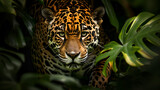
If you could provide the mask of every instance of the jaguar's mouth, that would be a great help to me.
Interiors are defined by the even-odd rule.
[[[71,63],[69,64],[67,64],[66,67],[67,69],[72,70],[76,70],[80,68],[81,66],[81,64]]]

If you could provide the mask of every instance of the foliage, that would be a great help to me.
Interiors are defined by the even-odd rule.
[[[107,14],[109,18],[111,24],[115,27],[116,27],[117,31],[119,28],[119,23],[114,10],[110,2],[110,0],[102,0],[103,3]]]
[[[16,51],[15,49],[18,49],[23,47],[26,46],[26,42],[25,42],[23,34],[18,21],[17,22],[16,16],[19,16],[16,13],[15,5],[13,5],[14,1],[10,0],[0,0],[0,4],[3,5],[0,7],[1,19],[0,24],[1,32],[1,36],[0,34],[2,41],[1,39],[0,52],[0,60],[1,72],[0,70],[1,75],[0,80],[6,80],[4,79],[10,80],[14,80],[15,77],[16,79],[16,75],[20,68],[22,63],[25,59],[24,54],[21,53]],[[22,0],[21,3],[23,3]]]
[[[0,0],[0,12],[5,12],[10,13],[16,15],[16,12],[12,5],[12,2],[14,1],[10,0]]]
[[[96,62],[97,63],[101,60],[107,58],[105,65],[103,69],[103,73],[106,77],[106,69],[109,62],[112,62],[113,64],[113,69],[116,73],[117,69],[116,64],[116,59],[120,53],[122,53],[125,60],[129,65],[134,66],[140,66],[144,64],[140,61],[140,60],[136,55],[135,53],[137,52],[143,56],[144,57],[148,59],[152,59],[152,56],[156,56],[159,54],[157,54],[151,50],[147,46],[144,41],[145,38],[147,40],[154,45],[159,46],[160,46],[160,38],[155,34],[160,32],[160,15],[153,17],[154,16],[152,13],[144,12],[143,12],[138,15],[138,16],[128,19],[122,28],[122,29],[119,35],[119,39],[121,42],[121,44],[117,43],[118,42],[113,41],[108,44],[104,46],[104,49],[98,57],[97,55]]]
[[[21,65],[21,62],[24,62],[24,55],[20,53],[19,53],[9,50],[2,48],[0,48],[0,56],[1,60],[0,58],[0,64],[1,67],[0,70],[1,68],[0,72],[3,73],[1,75],[5,74],[3,75],[6,76],[4,75],[8,76],[8,79],[13,79],[14,77],[12,76],[15,76],[19,69]],[[3,79],[2,77],[1,79]]]

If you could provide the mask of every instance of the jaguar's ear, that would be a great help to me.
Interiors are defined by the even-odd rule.
[[[99,7],[95,9],[92,16],[93,16],[94,20],[98,22],[96,23],[100,25],[103,21],[102,18],[103,17],[105,13],[105,9],[103,7]]]
[[[43,17],[46,18],[47,21],[49,22],[53,20],[55,14],[51,9],[47,8],[43,8],[41,11]]]

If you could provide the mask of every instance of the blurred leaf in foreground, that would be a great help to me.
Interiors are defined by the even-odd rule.
[[[16,15],[16,12],[12,5],[13,0],[0,0],[0,12],[4,12]]]
[[[6,77],[7,79],[6,80],[11,79],[9,80],[13,80],[13,78],[15,78],[16,73],[17,73],[21,66],[22,62],[24,62],[24,55],[20,53],[6,49],[2,48],[0,48],[0,71],[1,75],[0,73],[1,77],[0,75],[0,80],[4,80]]]

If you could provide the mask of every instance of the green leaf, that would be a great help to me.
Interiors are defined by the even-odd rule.
[[[20,18],[21,16],[22,21],[23,19],[24,24],[26,27],[30,35],[33,36],[33,32],[35,24],[34,19],[29,15],[21,9],[17,9],[17,14]]]
[[[160,34],[160,28],[159,30],[160,26],[160,18],[159,16],[159,20],[152,23],[148,25],[143,26],[141,30],[137,35],[137,38],[140,40],[135,40],[135,44],[139,46],[141,49],[139,52],[141,55],[149,59],[152,59],[153,57],[159,55],[157,54],[148,48],[143,41],[143,38],[146,38],[148,41],[157,46],[160,46],[159,41],[160,43],[160,39],[157,35],[156,37],[156,33],[159,32]],[[151,20],[152,22],[152,19]]]
[[[46,81],[41,81],[37,84],[41,84],[39,85],[49,88],[51,90],[63,90],[62,86],[58,85],[54,83],[54,84],[50,82]]]
[[[114,27],[116,27],[117,32],[119,28],[119,23],[116,16],[115,12],[110,2],[110,0],[102,0],[103,3],[107,14],[111,23]]]
[[[117,42],[113,41],[106,45],[105,46],[104,50],[98,55],[96,59],[96,63],[104,59],[106,59],[106,62],[104,66],[102,74],[103,73],[106,77],[106,71],[108,63],[111,61],[113,62],[113,71],[117,72],[116,63],[116,59],[121,52],[125,60],[129,65],[134,66],[140,66],[144,64],[139,60],[142,60],[138,57],[137,57],[135,53],[137,52],[145,58],[150,59],[154,58],[153,57],[158,55],[158,54],[154,52],[147,46],[143,40],[145,39],[147,40],[154,45],[159,46],[160,46],[160,39],[156,34],[156,33],[160,33],[160,15],[153,17],[154,16],[152,13],[144,12],[143,12],[138,15],[139,16],[133,17],[131,18],[126,21],[119,35],[119,40],[121,41],[122,45],[118,44]]]
[[[103,54],[100,54],[100,55],[96,57],[96,63],[95,61],[96,65],[99,61],[104,59],[107,58],[106,62],[105,63],[103,70],[103,75],[106,76],[107,76],[106,72],[108,64],[110,63],[108,62],[113,62],[113,69],[116,73],[117,69],[115,62],[116,64],[115,60],[116,62],[116,58],[119,54],[123,48],[122,45],[118,44],[118,43],[113,41],[113,42],[108,43],[110,44],[105,45],[104,49],[101,53]]]
[[[154,16],[154,14],[148,12],[145,12],[141,13],[135,18],[128,31],[129,32],[125,32],[127,33],[126,39],[125,37],[124,43],[128,43],[126,42],[133,40],[131,39],[135,39],[134,38],[137,33],[138,28],[140,28],[140,27],[145,21]],[[123,31],[123,30],[124,29],[120,30]]]
[[[26,85],[26,84],[29,85],[34,85],[38,82],[40,82],[38,81],[42,79],[43,80],[48,80],[49,78],[49,76],[48,75],[44,75],[31,73],[26,73],[28,74],[24,74],[21,78],[20,83]]]
[[[51,81],[57,81],[71,87],[72,86],[76,87],[80,87],[81,86],[78,80],[77,80],[72,77],[61,75],[51,75],[50,78]]]
[[[4,79],[5,78],[12,80],[14,76],[15,78],[16,74],[20,68],[23,60],[24,63],[24,55],[20,53],[15,52],[7,49],[1,48],[0,49],[0,57],[1,69],[0,67],[1,77],[2,75]]]
[[[105,45],[104,50],[102,50],[102,52],[101,52],[102,54],[99,55],[99,56],[96,57],[96,61],[95,64],[97,64],[100,60],[107,58],[109,56],[115,53],[117,53],[117,54],[120,53],[118,52],[119,49],[123,49],[121,48],[122,46],[116,42],[114,41],[109,43],[109,44]],[[110,52],[107,52],[108,49]],[[118,49],[118,50],[117,50]],[[105,51],[106,51],[106,52]],[[116,52],[115,52],[116,51]],[[105,52],[105,53],[104,53]]]
[[[44,1],[42,0],[37,0],[40,2],[38,3],[44,4]]]
[[[11,14],[16,15],[16,12],[12,5],[13,0],[0,0],[0,12],[10,13]]]
[[[123,45],[124,43],[124,41],[126,37],[127,33],[126,33],[129,26],[133,21],[135,18],[136,17],[133,17],[127,20],[122,28],[122,29],[119,35],[119,40],[120,40]]]
[[[124,56],[125,60],[129,65],[134,66],[138,66],[143,65],[138,59],[135,54],[135,52],[139,50],[141,48],[134,46],[130,45],[126,45],[125,47],[124,45],[124,48],[122,52],[123,56]]]
[[[9,64],[11,64],[7,59],[6,61],[7,58],[1,55],[0,56],[0,81],[9,80],[13,80],[13,75],[11,75],[11,73],[7,70],[6,65],[7,62],[7,66]]]
[[[0,84],[0,90],[20,90],[20,89],[19,85],[15,82],[11,81],[1,81]]]
[[[2,56],[6,57],[6,58],[5,62],[4,60],[5,64],[6,67],[8,71],[9,70],[10,73],[14,73],[15,74],[19,69],[21,65],[21,61],[13,56],[6,53],[0,53]]]
[[[11,54],[17,56],[20,60],[24,62],[25,60],[25,58],[23,54],[21,53],[20,53],[13,51],[3,48],[0,47],[0,52],[5,52],[9,54]]]
[[[89,86],[84,86],[80,89],[77,90],[100,90],[100,88],[97,88]]]
[[[25,7],[26,1],[27,0],[18,0],[22,6],[23,7]]]
[[[18,49],[23,47],[26,46],[26,43],[22,32],[19,26],[20,25],[16,25],[13,27],[15,27],[13,30],[12,29],[8,35],[7,37],[6,35],[5,42],[5,43],[14,48]],[[14,23],[15,25],[17,23],[18,24],[15,20]]]
[[[21,78],[20,83],[22,87],[23,88],[32,88],[30,87],[35,88],[39,89],[38,88],[40,89],[41,88],[36,86],[38,85],[42,86],[51,90],[64,90],[61,88],[63,87],[54,83],[54,85],[49,79],[50,76],[48,75],[32,74],[28,73],[29,74],[24,74]],[[28,89],[24,89],[26,90]]]

